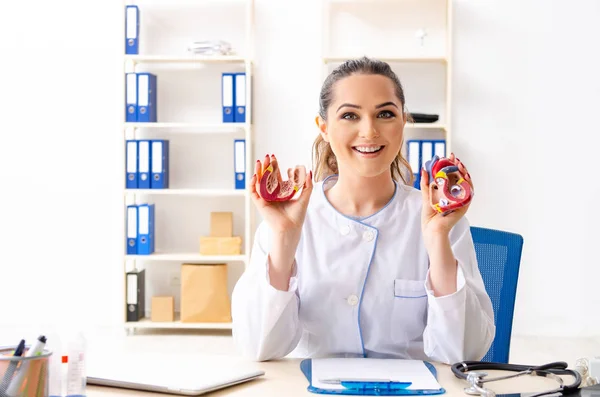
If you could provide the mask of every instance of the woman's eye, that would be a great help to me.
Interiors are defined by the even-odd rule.
[[[393,112],[389,111],[383,111],[377,116],[385,118],[391,118],[395,116]]]
[[[342,115],[342,119],[350,120],[354,120],[358,117],[353,113],[346,113]]]

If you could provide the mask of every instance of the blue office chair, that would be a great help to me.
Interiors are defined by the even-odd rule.
[[[496,230],[477,227],[470,227],[479,267],[486,290],[492,302],[496,327],[496,335],[491,347],[482,360],[503,363],[508,363],[516,292],[523,242],[522,235]]]

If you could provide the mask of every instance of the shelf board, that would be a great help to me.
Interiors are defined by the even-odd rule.
[[[124,122],[124,128],[138,128],[159,129],[188,130],[184,133],[201,133],[205,134],[218,133],[234,133],[243,132],[246,127],[247,123],[219,123],[215,124],[195,123],[162,122],[144,122],[140,123],[134,122]]]
[[[124,60],[136,63],[243,63],[250,59],[236,55],[216,55],[212,56],[204,55],[197,55],[191,54],[189,55],[180,56],[170,55],[126,55]]]
[[[183,323],[179,320],[179,316],[176,316],[176,321],[170,322],[154,322],[149,318],[144,318],[136,322],[125,322],[125,327],[129,329],[137,328],[138,329],[195,329],[218,330],[228,330],[232,329],[232,323],[207,323],[203,322],[199,323]]]
[[[432,123],[411,123],[407,122],[405,126],[405,129],[418,129],[437,130],[441,130],[446,131],[446,127],[444,124]]]
[[[247,194],[247,190],[237,189],[125,189],[125,195],[168,195],[189,196],[212,197],[245,197]]]
[[[127,255],[124,257],[128,260],[161,261],[174,261],[179,262],[202,263],[213,263],[236,262],[246,262],[246,255],[204,255],[197,253],[155,253],[150,255]]]
[[[385,62],[392,63],[447,63],[447,57],[401,57],[377,56],[369,55],[369,58],[377,59]],[[331,63],[341,63],[351,59],[359,59],[364,55],[349,55],[347,56],[338,56],[324,57],[322,61],[326,64]]]

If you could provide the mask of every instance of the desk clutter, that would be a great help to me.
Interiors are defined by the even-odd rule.
[[[228,277],[228,268],[226,263],[203,264],[183,263],[180,270],[181,283],[180,294],[180,319],[181,323],[212,322],[223,323],[232,321],[227,281]],[[139,321],[146,317],[146,269],[129,271],[126,275],[127,315],[127,322],[133,322]],[[175,296],[156,295],[151,298],[150,321],[155,322],[172,322],[176,320]]]
[[[29,345],[24,338],[15,346],[0,348],[0,397],[77,397],[86,395],[86,341],[82,333],[71,333],[62,343],[57,335],[49,338],[45,335],[41,335]]]

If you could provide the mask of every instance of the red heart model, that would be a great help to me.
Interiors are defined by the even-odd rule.
[[[426,162],[426,170],[429,176],[430,202],[431,206],[435,211],[444,215],[448,214],[453,211],[468,204],[471,200],[474,193],[470,185],[466,180],[455,164],[447,158],[440,158],[435,155],[431,161]]]
[[[288,169],[288,180],[283,181],[281,178],[280,170],[276,162],[270,164],[265,171],[260,180],[260,196],[267,201],[287,201],[292,199],[297,191],[303,187],[306,179],[306,170],[304,166],[297,166],[292,169]]]

